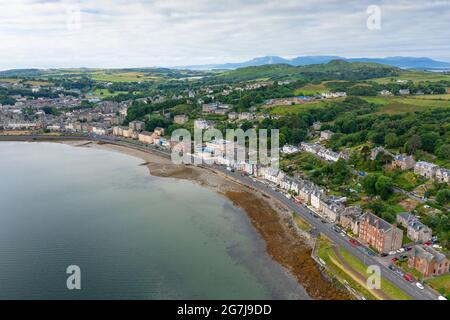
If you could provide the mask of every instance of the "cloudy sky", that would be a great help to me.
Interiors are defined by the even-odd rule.
[[[412,56],[426,56],[450,62],[450,0],[146,0],[0,0],[0,69],[39,67],[125,67],[168,66],[232,62],[236,62],[266,55],[278,55],[287,58],[302,55],[339,55],[349,57],[379,57],[399,55]],[[371,4],[380,7],[381,26],[377,29],[375,19],[368,29],[367,21],[371,16],[366,11]]]

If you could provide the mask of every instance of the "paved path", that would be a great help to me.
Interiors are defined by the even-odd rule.
[[[348,273],[351,277],[375,296],[380,299],[385,300],[391,300],[390,296],[389,296],[381,290],[377,289],[371,290],[367,287],[367,277],[356,270],[350,265],[347,262],[341,255],[337,246],[333,245],[332,249],[336,256],[338,260],[337,262],[342,266],[344,272]]]

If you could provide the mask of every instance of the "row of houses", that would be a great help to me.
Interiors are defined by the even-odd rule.
[[[340,152],[335,152],[330,149],[328,149],[318,144],[303,142],[301,142],[300,147],[300,149],[306,152],[314,154],[323,159],[328,161],[337,162],[337,161],[342,158],[347,160],[348,156]]]
[[[281,170],[268,166],[262,166],[245,162],[238,162],[232,157],[225,155],[220,155],[213,160],[220,165],[226,165],[263,179],[282,189],[287,193],[293,195],[295,200],[306,205],[324,219],[340,225],[345,230],[349,230],[358,238],[360,242],[384,254],[401,249],[403,241],[403,231],[394,224],[389,223],[371,212],[364,212],[360,206],[345,206],[346,197],[327,196],[324,189],[307,180],[297,177],[290,177]],[[414,247],[409,259],[410,266],[415,268],[426,276],[432,276],[447,273],[449,270],[446,256],[429,247],[419,245]],[[423,243],[431,240],[432,230],[427,226],[423,224],[415,217],[409,213],[402,213],[397,216],[397,223],[407,229],[407,236],[416,243]],[[234,143],[226,140],[215,140],[197,148],[209,157],[216,151],[223,153],[228,149],[236,150]]]
[[[167,146],[168,142],[163,138],[165,132],[163,128],[156,127],[153,132],[143,131],[141,125],[141,123],[137,122],[130,122],[129,127],[117,126],[112,127],[112,133],[114,136],[118,136],[126,138],[135,139],[145,144],[153,144]]]
[[[297,195],[295,199],[300,202],[311,207],[317,214],[331,222],[341,225],[345,230],[349,230],[358,237],[360,241],[372,247],[381,253],[386,253],[397,250],[402,247],[403,235],[403,231],[396,226],[369,212],[365,212],[358,206],[345,206],[346,197],[342,197],[328,196],[323,189],[309,181],[297,178],[291,178],[287,176],[280,170],[268,167],[259,169],[259,175],[264,179],[272,183],[280,186],[284,190]]]
[[[371,150],[371,158],[373,161],[380,152],[391,155],[393,159],[391,164],[392,168],[397,168],[401,170],[413,170],[417,175],[443,183],[450,183],[450,170],[445,168],[439,167],[438,165],[424,161],[420,161],[416,162],[413,157],[414,156],[403,154],[396,154],[394,155],[381,147],[377,147]]]

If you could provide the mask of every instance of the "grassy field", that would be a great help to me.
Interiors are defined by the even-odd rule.
[[[417,186],[421,185],[423,182],[418,176],[411,171],[392,171],[394,172],[389,172],[386,174],[392,178],[395,185],[405,190],[410,191],[414,190]]]
[[[394,114],[410,112],[418,112],[438,108],[450,108],[450,101],[446,100],[434,100],[427,98],[431,96],[417,96],[413,97],[361,97],[369,102],[370,102],[382,105],[378,113],[390,114]]]
[[[136,82],[150,80],[155,80],[159,77],[151,76],[147,76],[142,72],[122,72],[102,71],[98,71],[91,74],[92,79],[96,81],[109,82]]]
[[[395,300],[409,300],[412,298],[407,295],[401,290],[393,284],[385,279],[381,277],[381,290],[390,297]],[[366,274],[367,266],[361,262],[355,257],[343,248],[340,248],[339,251],[341,255],[350,266],[362,274]]]
[[[111,92],[107,89],[96,89],[95,91],[90,94],[87,95],[88,98],[91,98],[95,97],[100,98],[104,98],[112,96],[116,96],[122,93],[129,93],[124,91]]]
[[[342,265],[338,265],[339,258],[336,255],[331,246],[328,242],[321,242],[318,252],[318,256],[335,272],[342,278],[346,280],[349,285],[369,299],[383,299],[380,295],[368,288],[365,283],[361,282],[361,280],[355,279],[353,275],[344,270]],[[394,300],[410,300],[411,298],[390,282],[383,278],[381,280],[381,290],[383,294]],[[354,270],[363,275],[367,275],[367,266],[360,261],[354,256],[343,248],[338,248],[339,253],[346,263]]]
[[[312,226],[298,215],[297,214],[293,214],[293,218],[295,222],[300,229],[308,232],[311,231],[312,227]]]
[[[402,80],[408,80],[413,82],[417,82],[426,81],[435,82],[443,80],[450,80],[450,74],[446,74],[437,72],[431,72],[409,71],[402,71],[399,76],[395,77],[389,77],[373,79],[372,80],[379,83],[388,83],[393,81]]]
[[[326,87],[324,82],[323,82],[319,84],[314,84],[310,83],[304,86],[299,88],[294,91],[294,95],[301,95],[299,94],[308,95],[312,95],[321,93],[329,91]]]
[[[322,101],[317,101],[319,102],[312,102],[303,104],[282,106],[278,106],[270,107],[270,114],[284,115],[289,114],[297,114],[309,110],[322,108],[326,106],[326,102]]]
[[[438,291],[442,294],[450,295],[450,274],[445,274],[447,275],[444,275],[426,280],[425,282],[433,288]]]

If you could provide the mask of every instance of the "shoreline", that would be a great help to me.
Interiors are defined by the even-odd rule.
[[[131,146],[126,146],[105,142],[98,142],[80,139],[71,141],[60,140],[42,141],[66,144],[75,147],[91,148],[122,153],[145,161],[140,165],[147,167],[151,176],[188,180],[198,184],[225,197],[246,213],[256,231],[265,244],[265,250],[271,259],[287,270],[305,290],[310,298],[330,300],[353,299],[346,291],[339,289],[334,285],[323,275],[318,266],[311,256],[312,247],[311,242],[307,234],[295,226],[293,219],[292,212],[277,200],[263,192],[237,181],[223,173],[210,168],[186,165],[175,165],[167,158],[154,152],[146,152],[136,149]]]

